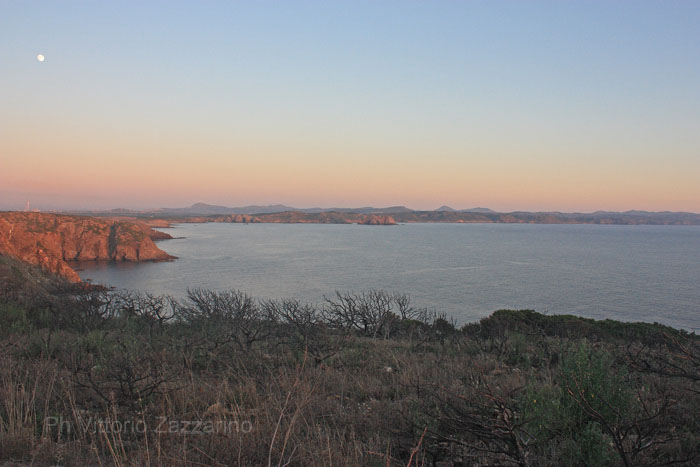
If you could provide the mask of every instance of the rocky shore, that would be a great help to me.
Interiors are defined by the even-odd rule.
[[[175,259],[161,249],[153,241],[173,238],[169,234],[155,230],[144,223],[126,221],[115,219],[28,212],[2,212],[0,216],[0,253],[40,267],[45,270],[61,276],[72,282],[79,282],[80,278],[76,271],[69,265],[70,261],[110,260],[115,261],[153,261]]]

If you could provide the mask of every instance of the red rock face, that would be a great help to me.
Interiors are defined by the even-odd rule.
[[[6,212],[0,214],[0,254],[6,254],[31,264],[38,265],[50,272],[60,275],[73,282],[79,282],[80,278],[67,262],[76,260],[85,261],[95,260],[140,261],[175,259],[155,246],[154,239],[172,238],[170,235],[156,231],[141,223],[77,216],[72,216],[38,213]]]
[[[395,225],[396,221],[390,216],[385,216],[371,215],[362,222],[362,224],[367,225]]]
[[[243,214],[244,215],[238,214],[240,215],[234,215],[218,217],[214,218],[212,222],[227,223],[258,223],[261,221],[256,217],[251,215]]]

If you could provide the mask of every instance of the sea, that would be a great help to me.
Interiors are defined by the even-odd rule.
[[[374,289],[410,294],[414,306],[425,307],[448,316],[459,324],[476,321],[499,309],[530,309],[547,314],[569,314],[598,319],[656,322],[691,331],[700,332],[700,226],[485,224],[418,223],[389,226],[306,224],[238,224],[204,223],[200,224],[176,224],[165,231],[177,238],[159,242],[159,247],[179,259],[168,262],[128,263],[123,262],[79,263],[80,277],[106,286],[184,298],[188,288],[239,289],[259,298],[291,298],[320,305],[337,291],[363,291]]]

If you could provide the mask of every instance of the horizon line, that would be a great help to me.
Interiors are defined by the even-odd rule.
[[[40,202],[39,207],[10,208],[0,209],[0,211],[13,212],[36,212],[61,213],[107,213],[111,211],[130,211],[136,213],[150,213],[165,210],[185,210],[200,205],[211,207],[230,209],[240,209],[256,207],[267,208],[277,206],[289,208],[278,212],[314,210],[334,211],[341,210],[378,209],[401,208],[416,212],[432,212],[449,209],[455,212],[477,210],[487,210],[493,213],[501,214],[518,213],[534,213],[586,214],[609,213],[623,214],[639,212],[641,213],[660,214],[664,213],[700,215],[700,212],[688,211],[633,209],[620,210],[598,209],[589,211],[575,210],[529,210],[525,209],[507,210],[498,210],[483,206],[476,206],[468,208],[454,208],[446,203],[432,209],[415,209],[402,204],[395,204],[384,206],[365,205],[361,206],[339,206],[323,207],[319,205],[308,207],[300,207],[288,205],[284,203],[256,204],[245,204],[230,206],[222,204],[214,204],[203,202],[195,202],[190,205],[181,207],[169,207],[127,208],[123,207],[107,208],[98,208],[42,207]],[[209,216],[218,214],[205,214]]]

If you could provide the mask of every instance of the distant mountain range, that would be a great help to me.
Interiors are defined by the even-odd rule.
[[[393,206],[382,208],[369,207],[349,208],[342,208],[338,207],[324,208],[319,207],[309,208],[298,208],[281,204],[269,205],[253,205],[237,207],[230,207],[200,203],[196,203],[191,206],[180,208],[162,208],[154,210],[143,211],[119,209],[108,211],[112,213],[120,215],[149,214],[172,216],[187,216],[255,214],[269,214],[287,212],[299,212],[311,214],[330,212],[365,214],[389,214],[413,212],[413,210],[404,206]],[[470,212],[468,209],[463,212]]]
[[[442,206],[434,210],[414,210],[404,206],[344,208],[298,208],[280,204],[233,207],[196,203],[189,207],[175,208],[163,208],[143,211],[122,209],[103,211],[80,212],[87,215],[158,218],[168,219],[201,218],[232,216],[256,216],[260,222],[355,222],[360,215],[377,215],[390,216],[397,222],[483,222],[506,223],[537,223],[541,224],[562,223],[593,224],[671,224],[700,225],[700,214],[684,212],[653,212],[636,210],[623,212],[599,211],[591,213],[533,212],[520,211],[504,213],[481,207],[460,210],[447,206]]]
[[[297,211],[296,208],[279,204],[275,205],[268,205],[262,206],[258,205],[254,205],[239,207],[230,207],[200,203],[196,203],[191,206],[180,208],[162,208],[152,211],[157,214],[174,215],[221,215],[244,214],[278,213],[278,212]]]
[[[497,212],[488,208],[479,207],[467,209],[462,209],[458,210],[445,205],[444,205],[434,211],[439,212],[449,212],[472,213],[495,213]]]

